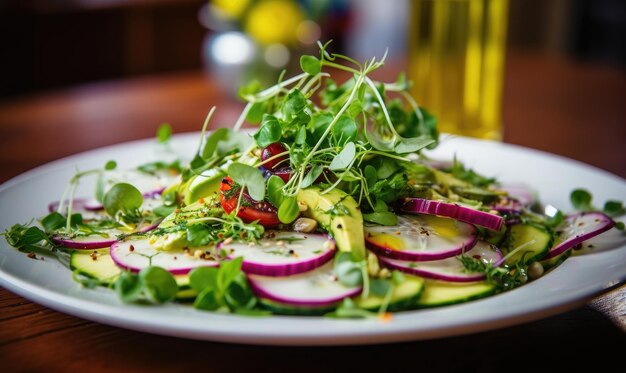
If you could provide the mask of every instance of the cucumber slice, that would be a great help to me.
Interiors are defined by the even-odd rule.
[[[425,280],[425,287],[423,292],[417,303],[421,307],[433,307],[461,303],[490,295],[494,293],[496,289],[495,285],[486,282],[464,283],[458,283],[433,280]]]
[[[70,268],[84,275],[100,281],[105,284],[109,284],[114,282],[121,271],[111,258],[109,254],[109,248],[94,250],[76,250],[71,253],[70,262]]]
[[[393,289],[390,302],[387,311],[397,311],[415,308],[424,288],[424,279],[420,277],[408,275],[404,274],[404,281]],[[385,298],[371,294],[366,298],[358,297],[354,300],[357,306],[371,311],[378,311],[383,303]]]
[[[505,256],[516,250],[511,256],[506,259],[506,263],[510,265],[514,265],[518,263],[527,264],[540,259],[544,257],[552,246],[553,238],[551,234],[544,228],[529,224],[521,224],[510,227],[509,234],[504,251]]]
[[[260,305],[264,308],[270,311],[275,314],[289,315],[298,316],[320,316],[332,311],[337,307],[335,306],[324,306],[320,307],[300,306],[289,305],[264,298],[259,298]]]

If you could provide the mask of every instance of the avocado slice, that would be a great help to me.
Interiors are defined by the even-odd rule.
[[[303,212],[304,216],[314,219],[325,229],[332,235],[336,243],[338,250],[351,253],[353,258],[357,260],[363,260],[366,256],[363,223],[362,215],[357,203],[351,196],[336,188],[325,194],[321,194],[321,189],[317,187],[311,187],[299,191],[297,198],[298,202],[307,206],[307,210]]]
[[[183,201],[185,205],[190,205],[195,202],[196,202],[201,198],[205,198],[219,192],[221,180],[227,175],[221,168],[214,168],[205,171],[198,175],[193,176],[187,183],[181,193],[184,196]]]

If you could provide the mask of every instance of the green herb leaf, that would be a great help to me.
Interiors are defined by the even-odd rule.
[[[385,212],[379,212],[367,213],[363,214],[363,219],[365,221],[385,226],[393,226],[397,224],[397,216],[391,212],[387,211]]]
[[[323,172],[324,168],[324,166],[320,164],[315,164],[308,173],[304,176],[302,181],[301,188],[306,188],[313,184],[319,177]]]
[[[203,291],[208,288],[212,290],[217,289],[217,278],[219,269],[216,267],[198,267],[189,272],[189,283],[193,290],[194,290],[198,293],[204,292]]]
[[[117,165],[116,161],[112,160],[108,160],[110,161],[107,161],[104,167],[104,169],[108,171],[113,170],[117,167]]]
[[[115,216],[118,212],[122,212],[124,214],[130,214],[139,209],[143,203],[143,197],[140,191],[132,185],[127,183],[117,183],[105,195],[103,201],[104,208],[110,216]]]
[[[361,269],[363,263],[353,261],[350,253],[342,252],[336,255],[334,272],[341,284],[351,287],[358,286],[363,284],[363,273]]]
[[[219,128],[212,133],[207,138],[201,153],[201,158],[206,161],[210,159],[216,152],[218,148],[218,143],[226,138],[228,134],[229,130],[225,128]]]
[[[370,165],[366,165],[363,172],[367,183],[368,187],[372,187],[378,179],[376,168]]]
[[[338,146],[342,146],[347,143],[355,140],[357,135],[357,126],[355,121],[349,117],[345,116],[341,116],[332,128],[332,133],[336,143]]]
[[[283,103],[281,110],[285,118],[291,120],[291,118],[296,117],[301,113],[302,113],[307,104],[307,100],[304,96],[300,90],[295,89],[289,92]]]
[[[329,170],[339,170],[347,168],[351,164],[355,157],[356,153],[356,148],[354,142],[348,142],[345,146],[340,152],[332,161],[329,166]]]
[[[261,122],[263,116],[266,111],[267,107],[267,103],[265,102],[256,102],[252,104],[250,109],[247,114],[246,119],[249,123],[256,124]]]
[[[221,293],[225,292],[241,271],[243,259],[242,257],[238,257],[228,261],[221,262],[217,278],[217,286]]]
[[[434,143],[436,141],[429,137],[419,136],[421,137],[407,138],[399,138],[394,148],[395,152],[399,154],[411,153],[416,152]]]
[[[310,75],[315,75],[321,73],[321,61],[315,57],[310,55],[303,55],[300,59],[300,64],[302,71]]]
[[[222,306],[219,300],[219,296],[217,294],[216,290],[211,288],[206,288],[205,290],[198,294],[193,304],[193,307],[198,309],[210,311],[214,311],[218,309]]]
[[[612,200],[608,200],[610,201],[605,202],[603,209],[604,212],[608,215],[612,217],[617,217],[626,214],[626,210],[624,207],[623,203],[620,201]]]
[[[141,292],[142,288],[141,282],[138,276],[130,272],[124,270],[119,276],[116,281],[114,285],[115,290],[122,301],[130,303],[139,300],[141,296]]]
[[[295,197],[286,197],[282,202],[279,207],[278,212],[278,217],[280,221],[284,224],[289,224],[295,220],[299,215],[300,211]]]
[[[172,128],[170,124],[168,123],[163,123],[158,127],[156,135],[157,139],[159,143],[165,143],[169,141],[171,137],[172,133]]]
[[[228,175],[238,184],[243,188],[247,188],[249,194],[255,201],[262,201],[265,196],[265,181],[260,170],[251,166],[239,163],[232,163],[228,168]]]
[[[282,135],[282,128],[277,118],[271,115],[265,114],[262,121],[262,125],[254,136],[256,142],[259,147],[263,148],[267,146],[280,140]]]
[[[53,212],[48,215],[41,220],[42,225],[47,232],[52,232],[64,227],[65,227],[66,223],[66,218],[58,212]]]
[[[283,200],[284,196],[283,187],[286,185],[283,179],[276,175],[272,175],[267,181],[267,187],[268,199],[271,204],[275,206],[280,206]]]
[[[589,211],[594,209],[591,204],[592,198],[591,193],[586,190],[582,189],[577,189],[572,191],[570,195],[570,200],[574,208],[580,211]]]
[[[370,291],[374,296],[383,297],[387,294],[391,287],[390,282],[384,279],[380,279],[372,278],[374,279],[370,279]]]
[[[172,274],[163,268],[155,266],[151,266],[143,269],[139,272],[139,277],[147,300],[156,303],[163,303],[174,299],[178,291],[178,286]]]
[[[214,229],[206,226],[203,224],[192,224],[187,227],[187,240],[190,247],[198,247],[205,246],[212,242],[213,238],[212,232]]]

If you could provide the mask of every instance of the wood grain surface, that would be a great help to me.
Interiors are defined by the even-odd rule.
[[[39,306],[4,289],[0,289],[0,361],[3,371],[186,371],[199,368],[209,371],[247,371],[324,372],[362,369],[366,371],[397,371],[431,369],[435,371],[517,371],[555,367],[561,370],[592,367],[596,370],[622,363],[623,348],[626,344],[626,287],[622,286],[597,297],[585,306],[544,320],[494,331],[452,338],[398,344],[348,347],[264,347],[204,342],[152,335],[94,323]],[[130,80],[98,83],[67,90],[14,99],[0,103],[0,183],[27,170],[55,159],[97,147],[153,136],[158,124],[168,121],[176,132],[197,131],[210,106],[219,106],[213,126],[231,126],[243,104],[224,96],[211,79],[199,71],[160,76],[149,76]],[[596,66],[523,51],[513,51],[508,54],[504,104],[505,141],[551,152],[583,161],[626,178],[626,72],[609,67]]]

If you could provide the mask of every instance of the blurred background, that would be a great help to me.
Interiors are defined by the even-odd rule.
[[[218,0],[210,2],[203,0],[2,0],[0,4],[0,43],[2,47],[0,96],[5,98],[96,81],[201,68],[216,62],[208,58],[206,49],[211,37],[229,31],[246,31],[253,41],[263,46],[274,45],[274,57],[270,52],[268,63],[278,67],[286,66],[298,52],[288,53],[298,49],[304,50],[317,40],[334,40],[333,50],[361,59],[382,54],[388,46],[391,60],[399,61],[408,55],[408,27],[412,2],[408,0],[311,0],[289,1]],[[508,49],[524,48],[577,60],[605,64],[624,70],[626,63],[626,2],[619,0],[510,0],[508,10]],[[276,24],[263,18],[276,13],[282,17],[278,31]],[[243,45],[231,44],[232,48],[247,48]],[[286,45],[288,50],[282,50],[277,46]]]
[[[38,127],[35,136],[55,136],[55,124],[71,127],[72,134],[84,141],[70,149],[49,144],[50,150],[42,156],[52,159],[77,151],[150,135],[159,122],[170,121],[175,131],[198,130],[208,107],[219,103],[218,125],[228,125],[242,107],[235,94],[240,84],[255,76],[264,86],[276,81],[280,70],[295,71],[301,54],[317,52],[316,40],[333,40],[331,50],[362,60],[381,55],[388,49],[388,62],[382,78],[392,80],[403,69],[416,84],[412,94],[438,117],[443,130],[534,147],[588,162],[626,176],[626,151],[614,152],[626,143],[626,0],[610,0],[200,0],[0,0],[0,138],[4,138],[0,153],[20,152],[15,143],[26,126]],[[99,126],[121,126],[129,136],[103,131]],[[592,144],[598,149],[581,157],[580,149]],[[40,158],[17,168],[24,170]]]

